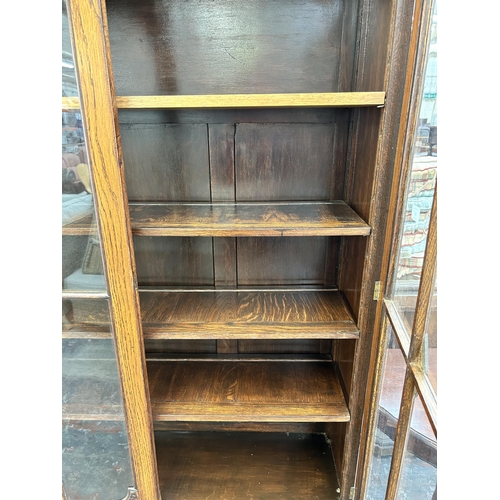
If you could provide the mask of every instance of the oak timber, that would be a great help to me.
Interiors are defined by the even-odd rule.
[[[318,236],[369,235],[370,228],[348,205],[341,201],[320,203],[184,203],[180,204],[160,203],[130,203],[131,226],[133,234],[140,236]],[[77,235],[90,233],[92,229],[92,216],[87,216],[63,227],[63,234]]]
[[[140,292],[144,339],[172,339],[176,338],[195,339],[206,339],[210,338],[223,339],[235,338],[242,339],[263,338],[267,339],[318,338],[358,338],[359,332],[340,293],[335,291],[324,291],[306,290],[302,291],[261,291],[249,292],[227,291],[199,292]]]
[[[217,421],[306,422],[349,421],[349,414],[340,384],[335,373],[333,364],[320,361],[290,361],[278,362],[273,358],[258,361],[204,360],[193,361],[153,360],[147,361],[154,421]]]
[[[296,93],[274,94],[232,94],[210,95],[167,95],[145,96],[116,96],[117,108],[136,109],[188,109],[192,108],[201,109],[206,108],[211,109],[234,108],[277,107],[352,107],[383,106],[385,101],[385,92],[327,92],[323,93]],[[62,102],[62,109],[79,109],[80,105],[78,97],[63,97]]]

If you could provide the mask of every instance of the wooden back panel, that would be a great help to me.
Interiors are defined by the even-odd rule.
[[[335,1],[313,0],[306,2],[291,0],[272,2],[261,0],[251,0],[244,2],[237,0],[185,2],[181,0],[109,0],[107,9],[117,95],[199,94],[298,92],[320,92],[337,91],[342,83],[350,80],[349,65],[342,64],[345,60],[352,61],[355,41],[353,36],[346,36],[345,25],[352,26],[356,13],[348,0]]]

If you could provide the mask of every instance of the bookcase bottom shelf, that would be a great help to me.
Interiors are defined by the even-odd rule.
[[[263,357],[261,361],[205,359],[196,361],[148,360],[148,373],[153,419],[159,421],[257,422],[346,422],[350,417],[339,379],[331,361],[305,361],[277,360]]]
[[[335,498],[338,485],[331,449],[324,434],[303,434],[236,432],[176,432],[156,431],[155,436],[158,470],[162,497],[174,500],[205,500],[210,497],[228,500],[255,499],[277,500],[314,499],[323,500]]]

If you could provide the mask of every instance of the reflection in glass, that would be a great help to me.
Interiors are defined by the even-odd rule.
[[[397,496],[397,500],[433,500],[437,498],[437,462],[436,441],[428,419],[420,399],[417,394],[415,401],[411,419],[410,428],[403,461]]]
[[[400,407],[406,368],[405,360],[400,347],[391,327],[388,322],[386,356],[382,374],[380,397],[376,420],[375,438],[370,469],[366,500],[384,500],[385,496],[392,457],[394,442]]]
[[[428,312],[423,349],[423,356],[424,368],[435,394],[437,394],[437,311],[437,277],[435,277],[429,312]]]
[[[62,96],[78,96],[76,75],[72,52],[70,31],[69,26],[66,3],[62,1]]]
[[[62,461],[63,483],[67,500],[114,500],[124,498],[129,487],[134,485],[125,424],[120,383],[113,340],[111,334],[108,301],[80,299],[76,300],[63,300],[62,379]]]
[[[408,332],[412,328],[417,297],[425,251],[431,209],[435,191],[437,176],[437,24],[436,2],[435,3],[426,68],[423,92],[419,113],[419,121],[414,142],[412,163],[409,174],[409,183],[406,196],[401,238],[396,270],[395,283],[392,297],[400,312],[402,318],[406,321]]]
[[[105,283],[103,273],[103,265],[99,237],[97,231],[88,157],[84,140],[82,121],[80,111],[67,110],[62,112],[62,225],[63,229],[62,246],[63,265],[62,269],[63,289],[77,291],[105,291]]]

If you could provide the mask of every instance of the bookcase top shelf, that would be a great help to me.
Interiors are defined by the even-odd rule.
[[[246,108],[329,107],[358,107],[383,106],[385,102],[385,92],[381,91],[374,92],[336,92],[314,93],[238,94],[176,95],[128,96],[116,96],[116,104],[118,108],[127,109],[205,109]],[[62,109],[80,109],[79,97],[62,97]]]

